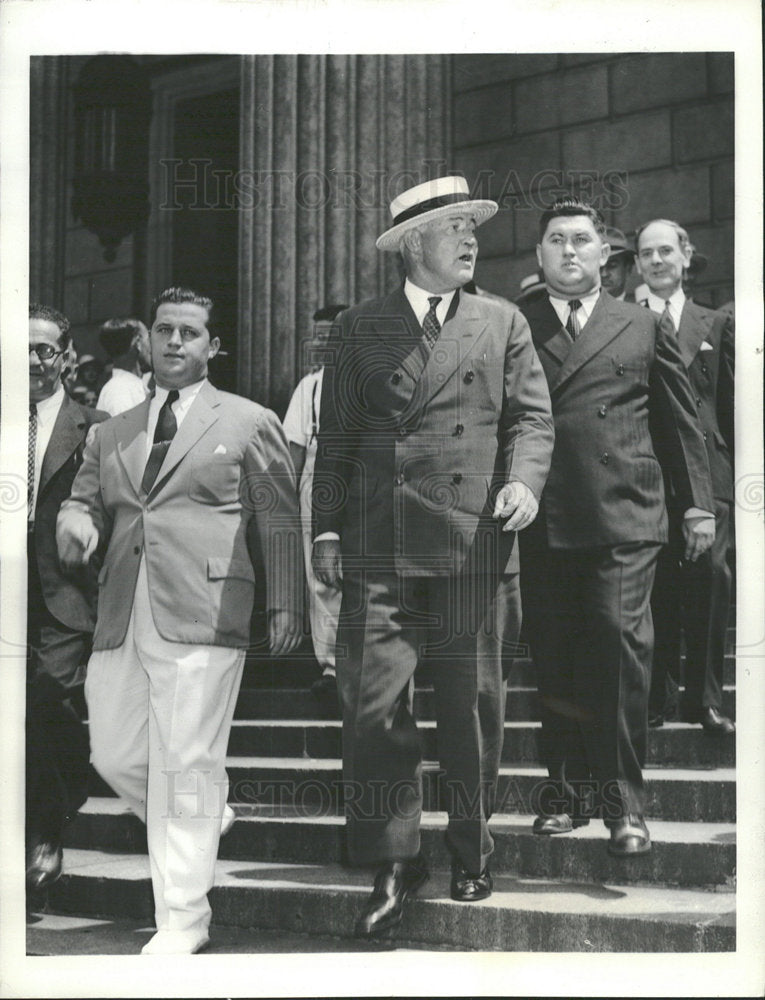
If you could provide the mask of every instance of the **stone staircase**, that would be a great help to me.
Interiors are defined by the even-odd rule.
[[[647,768],[647,818],[654,846],[648,855],[620,861],[607,855],[607,831],[599,820],[566,836],[543,838],[531,834],[530,789],[544,774],[536,759],[536,693],[531,662],[518,659],[511,671],[498,811],[491,821],[496,843],[492,866],[496,888],[490,900],[462,905],[449,899],[449,861],[443,841],[446,815],[435,811],[435,729],[430,688],[419,686],[415,695],[426,755],[423,849],[434,872],[429,882],[409,904],[393,942],[396,947],[434,950],[699,952],[735,950],[735,899],[736,832],[735,739],[707,737],[700,728],[674,722],[650,733]],[[371,884],[371,871],[344,867],[344,833],[341,807],[340,722],[320,718],[308,687],[318,670],[308,658],[289,664],[273,662],[248,663],[229,744],[230,800],[239,819],[221,842],[215,886],[210,896],[213,910],[212,942],[233,928],[316,935],[316,940],[346,939],[350,950],[359,948],[349,935]],[[63,877],[52,889],[48,905],[57,913],[144,920],[151,927],[153,910],[144,828],[96,776],[92,796],[67,834]],[[735,718],[735,664],[731,629],[725,669],[725,712]],[[370,950],[392,946],[390,941],[369,944]]]

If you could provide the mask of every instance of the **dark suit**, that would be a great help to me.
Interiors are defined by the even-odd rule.
[[[732,535],[733,470],[734,335],[732,317],[685,300],[678,331],[681,357],[687,370],[707,450],[712,481],[716,527],[715,540],[710,550],[693,563],[683,562],[682,511],[673,482],[668,481],[669,543],[659,559],[652,600],[656,636],[650,697],[651,714],[670,713],[677,695],[680,667],[680,634],[682,626],[686,645],[684,715],[695,722],[703,707],[721,708],[724,651],[731,592],[731,574],[728,558]]]
[[[315,536],[330,530],[340,535],[343,563],[343,600],[337,643],[337,674],[343,709],[343,747],[349,853],[355,863],[404,859],[418,853],[421,800],[421,748],[412,714],[411,679],[418,661],[432,664],[444,806],[449,813],[448,845],[469,872],[482,871],[493,846],[487,827],[501,749],[504,702],[500,657],[486,644],[477,661],[476,636],[495,613],[499,576],[505,572],[503,614],[515,618],[510,637],[517,637],[519,617],[515,534],[502,532],[491,517],[497,489],[510,479],[521,480],[539,497],[547,473],[553,437],[546,383],[522,316],[516,307],[463,293],[456,294],[436,345],[430,353],[402,288],[380,300],[367,302],[342,314],[328,349],[314,485]]]
[[[82,570],[77,576],[64,576],[59,563],[55,538],[56,520],[61,503],[67,498],[81,461],[85,440],[91,425],[106,419],[107,415],[81,406],[65,395],[43,458],[35,506],[34,527],[28,533],[28,671],[27,694],[27,830],[29,837],[58,843],[66,817],[73,815],[86,799],[89,750],[87,736],[81,720],[83,682],[95,621],[97,567]]]
[[[538,670],[542,726],[540,752],[553,781],[533,805],[541,813],[581,811],[590,786],[607,819],[643,812],[642,767],[644,761],[648,688],[653,635],[649,599],[659,547],[667,541],[667,518],[659,453],[672,470],[681,506],[710,508],[708,464],[689,385],[675,339],[645,309],[616,301],[602,291],[580,336],[574,344],[547,298],[524,309],[550,387],[556,436],[552,465],[537,521],[521,535],[524,624]]]

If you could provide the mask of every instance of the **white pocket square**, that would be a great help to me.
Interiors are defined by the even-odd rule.
[[[703,351],[710,351],[714,350],[713,345],[705,341],[701,343],[700,350]]]
[[[220,454],[222,455],[227,453],[227,448],[222,444],[218,444],[213,453],[216,455]]]

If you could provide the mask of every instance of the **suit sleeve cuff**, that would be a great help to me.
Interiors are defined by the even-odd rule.
[[[695,507],[691,507],[684,512],[684,519],[687,520],[693,518],[709,518],[714,519],[715,517],[714,513]]]
[[[336,532],[328,531],[320,534],[316,536],[313,540],[313,544],[314,544],[320,541],[329,540],[340,541],[340,536]]]

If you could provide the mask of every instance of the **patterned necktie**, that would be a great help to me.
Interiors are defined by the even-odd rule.
[[[171,390],[159,411],[152,447],[144,472],[141,485],[142,491],[147,494],[151,491],[171,442],[177,431],[177,422],[172,410],[172,404],[179,399],[179,390]]]
[[[436,342],[440,333],[441,326],[436,315],[436,308],[443,298],[439,296],[434,296],[427,298],[430,304],[430,308],[423,321],[422,326],[424,339],[429,349],[432,349]]]
[[[566,328],[573,341],[577,340],[581,332],[579,321],[577,313],[582,304],[579,299],[569,300],[569,314],[566,323]]]
[[[28,520],[33,520],[34,516],[35,470],[38,417],[37,412],[37,406],[34,402],[29,405],[28,451]]]
[[[667,300],[660,318],[660,322],[663,324],[674,333],[676,333],[675,325],[671,315],[669,301]]]

